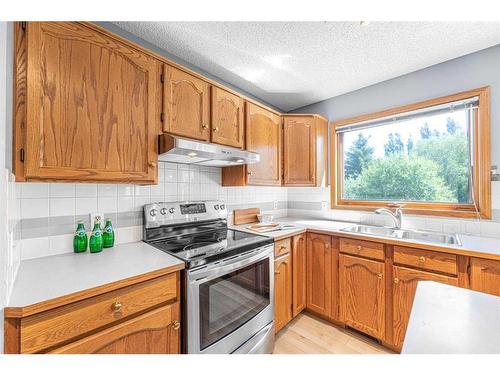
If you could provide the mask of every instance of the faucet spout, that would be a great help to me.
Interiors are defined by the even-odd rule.
[[[388,209],[384,208],[381,208],[374,211],[377,214],[384,214],[388,215],[393,219],[394,223],[394,227],[397,229],[401,229],[403,214],[402,209],[403,208],[400,207],[396,208],[395,213],[394,213]]]

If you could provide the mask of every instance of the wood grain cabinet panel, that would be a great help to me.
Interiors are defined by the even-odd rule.
[[[340,288],[339,294],[340,302],[340,319],[346,324],[354,328],[379,339],[384,339],[385,333],[385,296],[384,263],[372,260],[340,254],[339,258]]]
[[[420,268],[431,271],[434,271],[457,275],[457,255],[444,253],[398,246],[394,246],[394,263],[414,267]]]
[[[102,331],[51,351],[48,354],[176,354],[180,353],[180,338],[181,330],[179,302],[162,307],[106,329]]]
[[[22,319],[20,325],[20,353],[35,353],[61,344],[72,339],[121,320],[152,308],[156,305],[176,300],[178,296],[177,292],[178,274],[172,274],[158,278],[91,298],[27,317]]]
[[[284,184],[290,186],[296,185],[301,186],[315,186],[316,182],[316,170],[315,166],[316,162],[316,131],[313,117],[285,117],[283,129],[284,139]]]
[[[300,312],[306,308],[307,301],[306,300],[306,279],[307,257],[306,251],[307,247],[306,240],[306,234],[302,234],[292,237],[292,282],[293,286],[292,291],[293,291],[292,302],[292,313],[293,317],[297,316]]]
[[[292,239],[290,236],[289,238],[285,238],[280,240],[275,241],[275,249],[274,254],[275,252],[275,258],[285,254],[290,253],[290,252],[292,248]]]
[[[471,257],[470,262],[470,286],[472,290],[495,295],[500,296],[500,261],[490,260]]]
[[[275,319],[274,323],[275,325],[275,332],[277,332],[283,328],[292,318],[292,265],[291,256],[289,253],[276,259],[274,263],[274,275]]]
[[[169,133],[180,136],[190,138],[206,141],[210,141],[210,86],[207,82],[188,73],[166,64],[163,67],[164,84],[163,82],[163,131]]]
[[[307,240],[307,309],[325,317],[330,317],[332,309],[332,259],[331,236],[314,233],[307,233]]]
[[[380,260],[384,260],[384,244],[382,243],[344,238],[340,238],[340,252],[346,253],[359,256]]]
[[[393,266],[393,304],[392,308],[393,320],[393,345],[401,350],[402,347],[416,291],[418,281],[423,281],[425,280],[438,282],[451,285],[458,286],[458,279],[455,277],[451,277],[403,267]]]
[[[159,79],[158,65],[154,58],[106,34],[78,22],[27,22],[26,45],[17,47],[27,49],[27,79],[24,177],[28,179],[98,181],[153,183],[157,181],[157,137],[159,120],[157,102]],[[24,114],[16,112],[16,117]],[[23,54],[17,54],[19,60]],[[23,138],[16,134],[16,139]]]
[[[212,93],[211,97],[212,101],[211,112],[211,142],[239,148],[244,148],[244,100],[240,97],[218,87],[212,86]]]

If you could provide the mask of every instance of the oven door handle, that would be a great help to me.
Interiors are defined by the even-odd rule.
[[[274,245],[269,245],[249,254],[243,254],[239,257],[232,259],[232,261],[225,263],[224,262],[196,271],[188,272],[188,280],[190,284],[201,284],[207,281],[214,279],[230,272],[241,268],[266,258],[271,258],[274,253]],[[270,263],[273,267],[273,259],[270,259]]]

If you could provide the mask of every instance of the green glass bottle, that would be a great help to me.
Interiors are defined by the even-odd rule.
[[[79,253],[86,252],[88,243],[88,238],[85,230],[84,223],[83,221],[79,221],[77,225],[76,231],[74,236],[73,245],[74,251],[75,253]]]
[[[115,236],[111,220],[109,218],[105,220],[105,227],[102,235],[103,239],[103,247],[106,248],[110,248],[114,246]]]
[[[96,217],[94,222],[94,226],[92,232],[89,243],[89,248],[91,253],[97,253],[102,251],[103,247],[103,241],[101,228],[100,223],[100,221],[98,217]]]

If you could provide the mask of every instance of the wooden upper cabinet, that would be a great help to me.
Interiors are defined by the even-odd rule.
[[[163,131],[174,135],[206,141],[210,141],[210,86],[207,82],[188,73],[166,64],[163,67]]]
[[[500,261],[490,260],[471,257],[470,260],[470,288],[477,291],[500,296]]]
[[[384,339],[385,333],[385,308],[384,263],[367,259],[340,254],[339,259],[340,286],[339,293],[340,318],[342,322],[354,328],[379,339]]]
[[[392,308],[393,320],[393,345],[401,350],[403,344],[412,306],[416,291],[418,281],[428,280],[456,286],[458,286],[458,279],[455,277],[446,276],[428,272],[396,266],[393,266],[393,304]]]
[[[246,149],[260,154],[261,159],[259,163],[251,164],[247,165],[247,181],[249,185],[280,186],[282,182],[281,178],[282,172],[282,120],[280,116],[270,111],[251,103],[247,102],[246,109]]]
[[[239,148],[244,148],[244,100],[240,97],[218,87],[212,86],[211,127],[211,142]]]
[[[48,354],[180,354],[180,313],[179,302],[173,304],[162,307],[119,324],[51,351]]]
[[[327,121],[323,118],[312,115],[288,115],[284,117],[283,133],[284,153],[283,151],[284,179],[283,184],[287,186],[327,186]]]
[[[332,279],[332,260],[331,237],[327,235],[312,233],[307,233],[307,270],[306,274],[307,280],[307,309],[325,317],[331,316],[332,302],[332,290],[333,286]]]
[[[157,141],[159,117],[158,110],[159,66],[154,58],[108,34],[85,24],[74,22],[28,22],[26,31],[16,24],[16,93],[15,148],[21,147],[24,139],[24,176],[18,175],[18,179],[98,181],[152,183],[157,182]],[[19,125],[25,115],[25,128]],[[18,79],[24,75],[25,83]],[[26,103],[22,103],[25,94]]]
[[[292,262],[290,253],[289,253],[274,260],[274,273],[275,319],[274,323],[275,325],[275,332],[277,332],[285,326],[292,318]]]
[[[292,291],[292,313],[294,317],[306,308],[307,301],[306,300],[306,277],[307,257],[306,248],[307,250],[306,237],[306,233],[297,235],[292,238],[292,280],[293,284]]]

